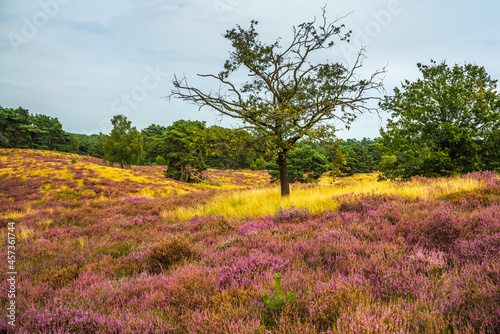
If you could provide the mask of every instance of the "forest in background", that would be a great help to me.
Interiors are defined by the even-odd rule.
[[[287,109],[272,116],[268,123],[256,120],[266,114],[265,107],[257,105],[246,111],[245,122],[256,123],[246,129],[229,129],[217,126],[208,126],[202,121],[179,120],[167,126],[152,124],[139,132],[124,115],[115,115],[111,120],[113,127],[110,134],[86,135],[71,134],[64,131],[58,119],[42,114],[33,114],[21,107],[16,109],[0,107],[0,147],[51,150],[89,155],[100,158],[112,165],[116,163],[123,167],[135,165],[157,165],[168,166],[164,173],[167,178],[188,182],[204,182],[203,173],[207,168],[269,170],[273,182],[280,180],[281,185],[291,182],[314,183],[328,170],[333,177],[381,170],[380,179],[407,180],[414,176],[432,177],[462,175],[476,171],[500,171],[500,95],[497,89],[497,80],[491,78],[482,67],[471,64],[449,66],[444,62],[431,61],[430,65],[416,64],[423,77],[413,82],[406,80],[390,95],[379,99],[379,108],[389,114],[386,126],[380,130],[380,138],[339,140],[335,135],[336,128],[325,122],[307,121],[308,114],[303,110]],[[346,113],[346,124],[352,122],[357,116]],[[178,89],[194,90],[177,82]],[[278,119],[285,115],[291,117],[288,123]],[[192,96],[179,93],[181,98],[191,100]],[[286,186],[281,189],[284,196],[290,193]],[[330,109],[328,119],[342,116],[334,116]],[[359,110],[359,114],[371,110]],[[259,129],[261,123],[267,125]]]
[[[152,124],[138,132],[124,116],[122,120],[129,125],[125,131],[136,131],[140,142],[137,158],[128,161],[127,165],[161,165],[185,163],[202,170],[209,168],[225,170],[231,169],[272,170],[277,170],[276,161],[276,154],[265,149],[265,139],[257,134],[241,129],[232,129],[216,126],[208,126],[202,121],[179,120],[168,126]],[[47,115],[30,113],[29,110],[19,107],[15,109],[0,106],[0,148],[14,148],[37,149],[73,153],[100,158],[106,158],[106,149],[105,144],[110,135],[101,134],[75,134],[66,132],[58,119]],[[338,139],[332,142],[326,143],[303,141],[291,152],[289,167],[295,173],[292,180],[302,182],[313,182],[324,172],[332,171],[337,175],[351,175],[355,173],[365,173],[374,171],[381,160],[376,139],[363,138],[362,140],[352,139],[342,140]],[[311,177],[304,179],[302,171],[317,173]],[[175,179],[180,179],[181,175],[168,175]],[[302,166],[305,162],[308,166]]]

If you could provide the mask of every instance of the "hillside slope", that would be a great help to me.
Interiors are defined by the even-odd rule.
[[[143,196],[156,198],[165,196],[218,189],[232,189],[263,186],[269,184],[269,178],[266,172],[260,171],[235,171],[231,173],[227,171],[208,170],[206,174],[213,180],[213,184],[188,184],[165,178],[163,174],[164,166],[134,166],[130,169],[122,169],[104,165],[100,159],[73,154],[38,150],[6,149],[0,149],[0,194],[0,207],[1,217],[20,217],[22,211],[59,206],[65,204],[85,200],[103,200],[123,198],[125,196]]]
[[[450,179],[416,178],[407,183],[375,183],[370,176],[340,180],[334,185],[301,186],[292,189],[292,198],[280,201],[278,187],[241,190],[217,190],[201,185],[183,185],[161,178],[160,171],[150,167],[128,171],[99,166],[99,161],[88,158],[42,152],[1,150],[0,197],[2,201],[0,264],[0,307],[6,310],[11,301],[7,273],[16,267],[16,333],[323,333],[497,333],[500,326],[500,179],[493,172],[475,173]],[[8,264],[8,233],[15,234],[15,262]],[[3,314],[0,318],[0,333],[12,332]],[[149,192],[157,186],[166,192],[144,196],[140,195],[145,188]],[[228,187],[243,187],[241,180],[225,180]],[[220,178],[237,178],[235,173]]]

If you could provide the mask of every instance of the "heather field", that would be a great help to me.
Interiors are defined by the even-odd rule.
[[[492,172],[475,173],[448,179],[413,178],[410,182],[376,182],[376,175],[362,175],[332,181],[325,177],[318,185],[293,186],[291,198],[281,200],[277,186],[270,186],[265,171],[208,171],[211,181],[207,184],[185,184],[164,178],[162,166],[138,167],[123,170],[105,165],[97,159],[75,155],[33,150],[0,149],[0,223],[2,235],[0,297],[3,313],[0,318],[0,332],[10,333],[6,311],[8,303],[7,254],[9,223],[15,222],[16,246],[17,294],[16,333],[500,333],[500,178]]]

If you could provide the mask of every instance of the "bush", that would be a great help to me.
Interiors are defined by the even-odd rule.
[[[155,160],[155,163],[152,165],[158,165],[162,166],[166,165],[166,159],[162,156],[158,155]]]
[[[252,161],[249,168],[253,171],[260,170],[265,170],[267,167],[267,162],[261,157],[257,159],[253,161]]]
[[[275,276],[275,288],[274,295],[272,298],[266,291],[262,297],[267,307],[267,308],[263,316],[263,325],[270,327],[276,325],[275,317],[279,316],[280,312],[285,305],[296,301],[296,297],[294,292],[289,292],[288,295],[282,293],[281,282],[282,276],[278,272]]]
[[[326,157],[315,150],[309,145],[305,145],[295,148],[294,150],[290,151],[287,157],[287,164],[289,180],[290,183],[298,182],[303,183],[309,183],[318,182],[319,178],[328,170],[328,161]],[[272,182],[275,182],[279,180],[279,175],[278,165],[274,164],[270,164],[269,167],[270,171],[269,172],[272,178]]]
[[[393,180],[400,176],[399,175],[398,171],[399,165],[396,155],[391,155],[389,156],[382,156],[381,160],[377,166],[376,167],[377,170],[379,170],[383,171],[383,174],[379,174],[378,179],[380,181],[388,179]]]
[[[174,264],[182,261],[183,260],[191,258],[193,254],[193,252],[187,242],[180,238],[174,237],[163,241],[151,247],[147,256],[146,262],[148,268],[151,273],[159,273],[167,269]]]

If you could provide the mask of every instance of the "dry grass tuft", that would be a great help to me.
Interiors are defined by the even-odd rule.
[[[370,195],[374,194],[385,195],[394,195],[414,199],[418,198],[422,199],[433,198],[460,191],[470,191],[478,188],[483,182],[474,179],[457,177],[453,178],[427,179],[423,180],[417,179],[407,182],[377,182],[375,174],[366,174],[348,178],[344,178],[336,181],[332,184],[322,184],[311,186],[292,186],[291,196],[281,199],[279,186],[274,187],[243,190],[221,194],[205,205],[194,208],[180,208],[174,213],[177,219],[190,219],[197,216],[222,214],[227,217],[244,217],[251,216],[255,217],[265,215],[274,214],[280,210],[294,208],[301,208],[306,209],[313,213],[317,213],[336,210],[338,203],[337,198],[345,194],[360,195]]]
[[[186,240],[176,237],[165,240],[152,246],[149,251],[146,258],[147,266],[151,273],[159,273],[167,269],[174,264],[190,258],[193,254],[190,246]]]

